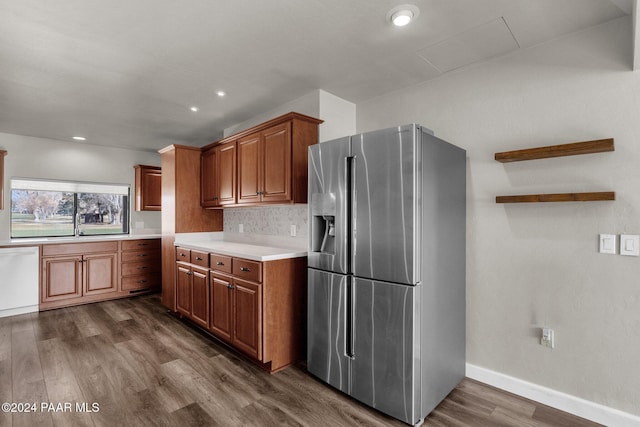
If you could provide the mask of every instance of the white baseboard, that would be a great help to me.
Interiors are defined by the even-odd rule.
[[[532,383],[484,368],[470,364],[466,364],[466,376],[475,380],[532,400],[543,404],[610,427],[640,427],[640,417],[590,401]]]
[[[39,311],[39,305],[37,304],[35,305],[22,307],[7,309],[0,310],[0,318],[28,313],[37,312]]]

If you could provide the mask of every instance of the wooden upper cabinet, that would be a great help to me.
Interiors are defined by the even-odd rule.
[[[323,121],[297,113],[289,113],[231,136],[203,148],[203,170],[206,165],[221,171],[212,178],[210,172],[203,176],[202,192],[226,201],[216,204],[203,202],[203,206],[214,207],[233,205],[254,205],[266,203],[307,203],[308,147],[318,142],[318,125]],[[233,153],[229,152],[225,155],[224,146],[231,143],[235,144]],[[210,186],[220,189],[218,195]],[[219,151],[214,150],[219,147]]]
[[[7,152],[6,150],[0,150],[0,209],[1,211],[4,207],[4,157],[6,156]]]
[[[263,154],[262,164],[263,166],[262,173],[263,177],[261,195],[262,201],[269,202],[274,202],[289,201],[292,199],[291,188],[291,174],[292,170],[291,157],[292,152],[291,147],[292,143],[291,138],[291,123],[288,122],[268,129],[262,132]]]
[[[288,202],[292,201],[291,189],[292,155],[291,122],[286,122],[272,127],[255,134],[250,135],[238,141],[238,169],[239,191],[238,204],[269,202]]]
[[[261,173],[261,154],[262,146],[260,133],[256,133],[245,137],[238,140],[238,204],[251,203],[256,203],[260,201],[260,190],[262,186]]]
[[[160,167],[141,165],[134,166],[135,172],[135,211],[161,211],[161,188],[162,190],[161,179],[162,176]]]
[[[214,147],[203,152],[201,156],[201,205],[204,207],[211,207],[218,206],[218,193],[217,172],[218,172],[216,163],[217,157],[217,151]]]
[[[236,203],[236,141],[231,141],[213,147],[207,150],[202,153],[202,180],[201,203],[203,207],[218,207]]]

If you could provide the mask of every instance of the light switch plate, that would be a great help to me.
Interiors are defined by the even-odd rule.
[[[607,254],[616,254],[616,235],[608,234],[599,234],[599,252]]]
[[[620,255],[633,256],[640,256],[640,235],[620,235]]]

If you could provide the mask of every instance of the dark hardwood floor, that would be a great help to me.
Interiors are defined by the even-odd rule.
[[[272,376],[225,347],[171,316],[161,306],[157,294],[0,319],[0,402],[36,403],[36,413],[0,413],[0,426],[298,426],[399,426],[403,424],[364,406],[310,377],[302,367],[294,366]],[[473,381],[466,378],[424,422],[428,426],[591,426],[596,424]],[[99,409],[99,412],[76,411],[76,403],[90,409]],[[42,411],[42,403],[54,404],[52,412]],[[68,412],[64,407],[65,403],[73,405]]]

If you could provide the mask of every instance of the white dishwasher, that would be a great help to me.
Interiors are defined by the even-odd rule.
[[[3,317],[38,311],[39,300],[38,296],[39,284],[39,247],[8,247],[0,248],[0,317]]]

